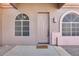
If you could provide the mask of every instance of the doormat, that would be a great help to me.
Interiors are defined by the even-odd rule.
[[[38,44],[36,47],[36,48],[41,49],[47,49],[48,47],[48,45],[46,44]]]

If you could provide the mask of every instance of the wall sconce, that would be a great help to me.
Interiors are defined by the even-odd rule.
[[[53,23],[56,23],[55,16],[53,19]]]

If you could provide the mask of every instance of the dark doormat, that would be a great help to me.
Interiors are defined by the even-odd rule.
[[[41,49],[48,49],[48,44],[37,44],[36,48]]]

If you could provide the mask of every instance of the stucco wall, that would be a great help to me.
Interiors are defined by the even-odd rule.
[[[59,9],[57,9],[55,4],[17,4],[18,10],[17,10],[13,8],[4,9],[0,9],[0,45],[3,44],[3,45],[6,44],[14,45],[18,45],[22,44],[20,45],[24,44],[27,45],[25,44],[29,45],[30,43],[30,45],[37,44],[38,43],[37,34],[37,16],[38,12],[49,12],[49,16],[50,14],[49,18],[50,24],[50,29],[49,27],[50,31],[50,44],[51,44],[55,45],[56,43],[56,39],[51,39],[53,38],[51,37],[55,38],[56,35],[59,36],[58,41],[58,45],[79,45],[78,41],[79,42],[78,38],[79,40],[79,37],[62,37],[60,30],[60,20],[62,15],[68,11],[74,10],[75,11],[79,12],[78,6],[77,8],[72,8],[74,7],[70,8],[65,8],[67,7],[63,8],[63,7]],[[23,36],[25,37],[21,36],[15,36],[15,19],[18,14],[21,14],[19,13],[24,13],[28,15],[30,20],[30,36]],[[56,23],[53,23],[53,17],[55,19]],[[53,35],[52,37],[52,33],[54,36],[54,33],[56,33],[54,37]]]
[[[57,9],[55,5],[56,4],[19,4],[17,5],[18,9],[19,10],[17,10],[13,8],[9,9],[4,9],[3,12],[2,27],[2,36],[3,40],[2,41],[3,45],[6,44],[14,45],[23,44],[28,44],[26,45],[31,44],[29,45],[33,44],[31,45],[36,44],[38,43],[37,34],[37,13],[40,12],[49,12],[50,18],[49,16],[50,24],[50,38],[51,40],[51,35],[53,31],[58,31],[58,29],[59,28],[55,27],[59,25],[53,23],[52,20],[54,15],[54,11],[55,13]],[[22,13],[26,13],[29,17],[30,21],[30,36],[23,36],[25,37],[21,36],[15,36],[15,19],[18,14],[22,12]]]
[[[61,25],[60,20],[62,15],[65,15],[63,14],[69,11],[74,11],[79,12],[78,6],[77,8],[68,8],[64,7],[66,8],[62,8],[56,11],[58,12],[55,13],[55,17],[57,21],[56,25],[57,24],[56,26],[57,30],[56,32],[52,32],[52,41],[51,41],[54,46],[56,43],[56,38],[55,37],[58,37],[58,43],[56,44],[61,45],[79,45],[79,36],[62,36],[62,33],[60,31],[60,23]],[[53,35],[56,33],[56,35],[54,36]],[[55,24],[52,25],[55,26]],[[62,29],[61,28],[61,30],[62,30]],[[58,33],[58,34],[57,35],[57,33]]]
[[[55,38],[56,34],[58,37],[59,35],[58,41],[58,45],[79,45],[78,41],[79,42],[78,38],[79,40],[79,37],[62,37],[60,30],[60,20],[62,15],[68,11],[74,10],[75,11],[79,12],[79,8],[78,10],[79,7],[75,8],[71,7],[73,8],[66,7],[68,8],[64,7],[63,7],[59,9],[57,9],[55,4],[17,4],[18,10],[17,10],[13,8],[0,9],[0,46],[1,44],[5,45],[3,44],[16,45],[20,45],[24,44],[27,45],[25,44],[29,45],[29,44],[31,45],[36,44],[38,43],[37,34],[37,16],[38,12],[49,12],[49,13],[50,29],[49,27],[50,31],[50,44],[56,45],[54,44],[56,44],[56,40]],[[21,36],[15,36],[15,19],[18,14],[21,14],[19,13],[24,13],[28,15],[30,20],[30,36],[23,36],[25,37]],[[56,23],[53,23],[53,18],[55,19]],[[55,36],[53,36],[54,34],[55,34]],[[55,39],[52,39],[53,38]]]
[[[2,9],[0,7],[0,45],[2,45]]]

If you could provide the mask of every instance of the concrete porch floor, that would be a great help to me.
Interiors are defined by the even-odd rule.
[[[0,55],[7,56],[70,56],[70,54],[63,49],[63,48],[55,46],[50,46],[49,44],[48,49],[43,49],[45,48],[39,49],[37,49],[36,46],[28,46],[22,45],[24,46],[14,46],[16,47],[12,46],[8,46],[0,47]]]
[[[72,45],[68,46],[60,46],[67,51],[67,52],[73,56],[79,56],[79,45]]]

